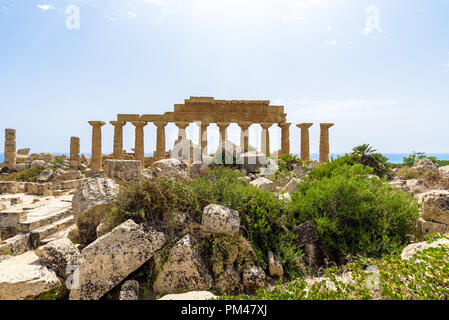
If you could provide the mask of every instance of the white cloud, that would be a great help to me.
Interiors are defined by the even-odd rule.
[[[55,9],[55,7],[51,5],[47,4],[38,4],[37,7],[42,10],[45,11],[51,10]]]
[[[157,24],[161,24],[163,21],[163,17],[159,17],[155,19],[154,18],[154,23]]]
[[[136,13],[132,11],[128,11],[127,14],[129,18],[136,18],[137,17]]]

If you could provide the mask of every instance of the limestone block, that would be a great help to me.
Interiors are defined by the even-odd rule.
[[[294,193],[299,185],[300,184],[302,183],[302,180],[297,178],[293,178],[288,182],[282,190],[285,192],[290,193],[290,194]]]
[[[0,194],[7,193],[17,193],[18,191],[18,183],[14,181],[0,181]]]
[[[165,159],[154,162],[151,167],[154,174],[159,177],[185,178],[183,179],[189,178],[189,173],[185,170],[186,166],[180,161],[177,159]]]
[[[264,287],[265,283],[265,274],[263,270],[263,269],[257,266],[252,266],[251,268],[247,269],[243,272],[243,284],[246,290],[250,292],[254,292]]]
[[[269,274],[272,276],[278,277],[283,276],[284,273],[282,265],[277,254],[275,254],[270,250],[267,255],[268,260],[268,264]]]
[[[106,160],[104,164],[104,176],[111,179],[116,180],[123,182],[135,182],[141,180],[141,166],[140,161],[116,160]]]
[[[27,298],[32,298],[56,288],[61,285],[56,273],[39,263],[39,258],[31,251],[23,254],[9,259],[0,263],[0,300],[23,300]]]
[[[17,151],[17,155],[28,156],[29,156],[30,148],[21,148],[23,149],[18,149]]]
[[[114,183],[111,179],[99,178],[94,178],[84,182],[76,191],[72,200],[72,205],[75,222],[79,231],[83,244],[88,244],[96,239],[96,229],[103,218],[105,212],[112,204],[120,189],[118,185]]]
[[[142,225],[138,225],[131,220],[128,220],[107,234],[101,237],[82,250],[82,254],[84,261],[75,272],[73,277],[78,280],[78,284],[75,283],[70,293],[70,300],[96,300],[100,298],[146,262],[161,248],[165,240],[165,235],[151,228],[147,228]]]
[[[138,282],[134,280],[128,280],[122,285],[119,297],[119,300],[138,300],[139,296],[139,290],[140,286]]]
[[[275,184],[270,180],[266,178],[262,177],[260,178],[259,178],[250,182],[249,184],[258,188],[262,190],[274,192],[275,190]]]
[[[214,204],[210,204],[204,208],[203,212],[202,223],[206,228],[213,232],[220,233],[220,232],[232,234],[238,234],[240,227],[239,213],[235,210],[230,209],[223,206]]]
[[[186,235],[172,248],[167,261],[163,264],[161,272],[157,276],[153,288],[157,294],[161,294],[176,293],[184,291],[207,290],[212,287],[212,278],[206,266],[202,260],[201,256],[198,250],[195,246],[190,235]]]
[[[68,238],[64,238],[57,240],[53,241],[35,250],[35,254],[39,257],[41,263],[50,269],[54,270],[60,277],[66,278],[70,276],[75,269],[69,269],[80,265],[83,261],[82,257],[79,251],[72,243]]]
[[[445,190],[435,190],[433,191],[427,192],[421,195],[422,206],[421,209],[422,213],[422,217],[424,220],[436,222],[445,224],[449,224],[449,191]]]

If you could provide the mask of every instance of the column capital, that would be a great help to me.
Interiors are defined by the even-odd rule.
[[[246,121],[240,121],[242,122],[238,122],[238,126],[242,128],[243,129],[248,129],[252,124],[252,122]]]
[[[180,129],[185,129],[191,124],[188,122],[175,122],[175,125]]]
[[[147,122],[145,121],[135,121],[131,122],[136,128],[141,127],[143,127],[147,125]]]
[[[124,121],[110,121],[110,124],[114,126],[115,127],[122,127],[127,124],[126,123],[125,121]]]
[[[168,122],[166,121],[157,121],[153,122],[154,125],[159,128],[160,127],[165,128],[163,127],[167,126]]]
[[[291,125],[291,123],[278,123],[278,127],[283,128],[289,128]]]
[[[264,122],[260,123],[260,124],[263,129],[267,129],[271,127],[273,124],[274,123],[265,122]]]
[[[105,125],[106,123],[102,121],[89,121],[88,123],[94,127],[101,127]]]
[[[219,128],[227,128],[230,124],[230,122],[218,122],[216,123]]]
[[[322,128],[329,128],[335,125],[333,124],[335,123],[321,123],[320,126]]]
[[[313,124],[314,123],[303,123],[295,125],[299,128],[303,129],[307,129],[311,127]]]
[[[209,122],[200,121],[196,124],[199,126],[205,128],[209,127],[211,123]]]

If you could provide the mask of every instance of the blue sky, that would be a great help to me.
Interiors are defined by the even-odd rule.
[[[319,122],[334,122],[336,126],[331,129],[331,152],[346,152],[358,144],[369,143],[381,151],[403,153],[414,151],[449,154],[449,0],[280,0],[77,0],[15,0],[0,0],[0,142],[4,139],[4,128],[17,128],[18,147],[31,147],[34,152],[68,152],[70,136],[80,136],[82,151],[89,152],[91,145],[91,128],[86,122],[90,120],[112,121],[118,113],[163,113],[190,96],[213,96],[219,99],[269,99],[274,104],[285,105],[289,123],[314,122],[311,132],[311,152],[318,152]],[[70,4],[79,8],[79,29],[68,29],[65,22],[72,15],[64,13]],[[145,129],[145,152],[152,152],[155,148],[155,127],[149,124]],[[113,127],[108,125],[103,128],[103,152],[112,152]],[[299,153],[299,129],[291,125],[291,150]],[[125,126],[125,148],[132,149],[134,142],[133,125]],[[274,127],[270,129],[272,150],[278,149],[281,129]],[[250,144],[260,146],[259,125],[250,128]],[[171,148],[177,133],[173,124],[167,127],[167,149]],[[211,126],[209,136],[211,152],[218,139],[218,128]],[[237,125],[230,125],[229,136],[235,142],[239,142],[239,131]],[[188,127],[188,136],[196,142],[198,138],[196,125]]]

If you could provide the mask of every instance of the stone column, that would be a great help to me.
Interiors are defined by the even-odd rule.
[[[186,134],[186,129],[189,125],[191,123],[187,122],[177,122],[175,123],[179,130],[178,133],[178,140],[185,140],[187,139]]]
[[[210,124],[205,122],[201,122],[200,124],[199,122],[199,144],[201,148],[201,156],[204,154],[208,154],[208,149],[207,133],[207,129]]]
[[[335,125],[332,123],[321,123],[320,125],[321,129],[320,136],[320,153],[319,157],[320,159],[320,163],[324,163],[329,161],[329,128]]]
[[[231,123],[219,122],[221,123],[217,123],[217,125],[219,128],[220,137],[219,138],[219,146],[220,144],[222,148],[221,152],[223,156],[225,153],[225,142],[227,139],[227,129],[230,124]]]
[[[310,155],[309,134],[309,128],[314,124],[312,123],[302,123],[297,125],[297,127],[301,129],[301,151],[300,153],[301,159],[305,161],[310,160]]]
[[[240,126],[241,130],[241,137],[240,141],[241,145],[241,151],[242,149],[245,153],[246,152],[248,151],[249,143],[249,127],[253,124],[250,122],[239,122],[238,125]]]
[[[113,154],[113,158],[117,160],[123,160],[123,126],[127,123],[123,121],[110,121],[110,124],[114,126],[114,135]]]
[[[5,138],[4,159],[4,166],[8,168],[9,169],[13,169],[16,165],[16,130],[14,129],[5,129]]]
[[[105,125],[105,122],[99,121],[89,121],[89,124],[93,127],[92,136],[92,150],[91,165],[91,169],[93,172],[97,172],[102,170],[102,140],[101,127]]]
[[[266,155],[270,155],[270,144],[269,133],[269,129],[272,125],[272,123],[269,123],[265,122],[260,124],[262,128],[261,135],[261,152]]]
[[[157,139],[155,155],[154,156],[156,161],[160,160],[165,159],[165,151],[166,145],[165,128],[168,122],[162,121],[156,121],[158,122],[154,122],[154,124],[157,128]]]
[[[134,151],[135,153],[134,160],[137,160],[141,162],[141,168],[143,169],[145,164],[144,161],[144,128],[147,124],[147,122],[143,121],[135,121],[131,123],[135,126],[135,144]]]
[[[78,137],[71,137],[70,142],[70,158],[69,163],[70,169],[78,170],[81,168],[80,147],[80,138]]]
[[[279,123],[278,125],[281,129],[281,150],[280,155],[290,154],[290,141],[289,136],[291,123]]]

